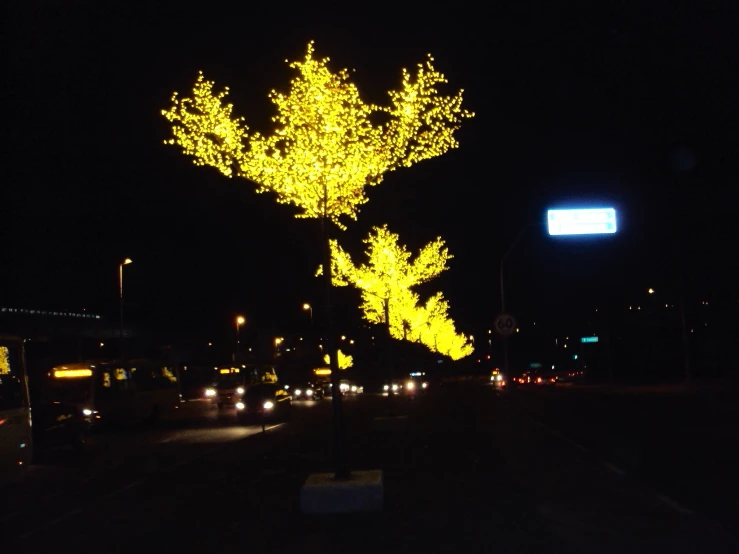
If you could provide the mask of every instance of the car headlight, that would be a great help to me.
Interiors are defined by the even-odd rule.
[[[415,383],[411,381],[410,381],[406,383],[406,388],[409,390],[411,390],[415,388]]]
[[[237,402],[236,405],[237,410],[244,410],[245,408],[245,404],[242,402]]]
[[[309,389],[305,391],[305,393],[307,396],[311,396],[313,394],[313,390]]]
[[[499,374],[496,376],[496,380],[498,381],[502,381],[503,377],[503,376]]]
[[[94,412],[90,409],[86,409],[88,408],[82,410],[83,415],[87,416],[91,416],[93,413]]]
[[[237,394],[243,394],[244,392],[244,388],[242,387],[238,387],[236,390]]]
[[[384,385],[383,388],[383,390],[388,391],[390,387],[389,385]]]
[[[216,393],[215,389],[211,388],[209,388],[205,390],[205,396],[210,397],[212,397],[216,395]]]
[[[274,403],[270,401],[266,401],[265,403],[264,401],[263,407],[265,410],[269,410],[273,408],[274,407]]]
[[[428,383],[424,382],[422,385],[422,388],[428,388]]]
[[[294,392],[295,395],[297,396],[301,395],[302,391],[300,389],[296,389]]]
[[[397,384],[393,384],[392,386],[392,390],[395,391],[398,389],[398,385]]]

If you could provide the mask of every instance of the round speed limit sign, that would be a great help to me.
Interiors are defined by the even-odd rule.
[[[516,326],[516,322],[515,318],[511,315],[507,314],[500,314],[496,319],[494,325],[496,332],[500,335],[505,337],[509,336],[515,332]]]

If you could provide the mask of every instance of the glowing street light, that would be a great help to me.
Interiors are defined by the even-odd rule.
[[[654,294],[655,292],[656,291],[652,288],[649,288],[648,290],[648,294]]]
[[[274,339],[275,353],[274,351],[275,358],[279,357],[280,355],[280,345],[284,343],[284,338],[282,337],[277,337]]]
[[[302,307],[303,311],[309,311],[311,325],[313,325],[313,312],[312,307],[309,303],[304,303]]]
[[[123,266],[134,262],[129,258],[125,258],[119,265],[119,300],[120,322],[120,357],[123,358],[124,356],[123,352],[124,330],[124,319],[123,282]]]
[[[240,348],[240,329],[245,323],[246,321],[243,315],[239,315],[235,318],[236,332],[236,353],[234,357],[234,361],[236,361],[236,356],[239,352]]]

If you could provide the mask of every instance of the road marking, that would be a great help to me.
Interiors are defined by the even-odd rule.
[[[544,428],[553,435],[571,444],[583,452],[590,452],[587,448],[566,436],[552,429],[525,411],[521,411],[526,417],[537,425]],[[665,495],[659,494],[656,496],[660,501],[677,512],[687,515],[694,515],[695,512],[687,508]],[[604,467],[613,472],[622,476],[626,476],[626,471],[611,463],[607,462],[603,462]]]
[[[106,468],[99,472],[95,473],[84,479],[79,482],[83,483],[87,483],[97,478],[106,476],[105,474],[118,468],[125,464],[121,463],[123,462],[118,462]],[[66,492],[62,490],[58,494]]]
[[[615,465],[608,462],[604,462],[604,466],[611,471],[620,475],[625,475],[626,473],[625,471]]]
[[[71,511],[48,522],[42,526],[31,530],[18,537],[21,541],[59,523],[77,515],[82,512],[82,508],[78,508]]]
[[[225,447],[225,445],[220,445],[210,449],[199,455],[188,458],[183,460],[164,469],[160,470],[161,473],[167,473],[190,463],[197,460],[207,456]]]
[[[142,484],[146,481],[146,478],[143,478],[136,481],[130,483],[121,488],[118,489],[104,496],[103,498],[109,498],[117,495],[126,491],[134,488]]]
[[[536,425],[543,428],[548,432],[554,436],[568,443],[584,453],[589,453],[589,449],[584,446],[576,441],[554,430],[550,427],[544,423],[525,412],[523,412],[526,417],[532,421]]]
[[[665,504],[680,513],[688,515],[694,515],[695,512],[683,506],[665,495],[657,495],[657,498]]]

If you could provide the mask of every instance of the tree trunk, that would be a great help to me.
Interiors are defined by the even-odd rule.
[[[345,454],[345,438],[338,361],[338,355],[333,324],[332,295],[332,269],[330,240],[327,216],[322,219],[323,231],[324,255],[324,269],[326,284],[327,346],[331,376],[332,399],[334,432],[335,464],[335,479],[347,479],[349,475]]]

